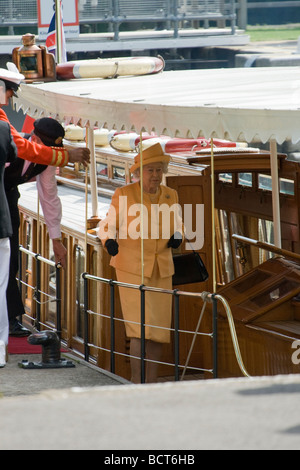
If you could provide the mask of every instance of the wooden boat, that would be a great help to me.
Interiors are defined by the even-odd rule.
[[[68,82],[68,92],[54,83],[25,85],[19,98],[19,106],[31,113],[54,115],[67,125],[71,123],[87,127],[88,141],[94,151],[94,165],[90,169],[90,217],[95,216],[93,204],[93,171],[95,176],[99,218],[107,209],[110,197],[116,186],[128,183],[131,177],[129,172],[135,153],[115,150],[110,146],[94,146],[93,130],[97,123],[113,123],[112,129],[119,131],[135,126],[139,119],[141,130],[166,135],[169,129],[175,137],[182,122],[182,138],[187,138],[186,128],[195,135],[210,135],[227,140],[229,135],[247,137],[248,147],[218,148],[173,152],[166,183],[178,191],[181,205],[205,204],[204,243],[200,252],[210,274],[206,283],[182,286],[183,291],[193,294],[212,292],[227,302],[218,302],[218,377],[239,376],[243,374],[236,357],[226,307],[228,303],[231,311],[243,362],[249,375],[271,375],[285,373],[298,373],[299,365],[292,360],[293,348],[299,339],[299,303],[296,295],[300,293],[299,234],[299,165],[295,156],[277,152],[276,144],[289,140],[300,141],[300,135],[297,123],[300,103],[286,99],[286,92],[295,86],[295,69],[273,69],[273,81],[268,80],[270,70],[242,71],[203,71],[189,74],[186,85],[186,104],[184,109],[174,97],[179,85],[187,74],[165,73],[151,77],[129,78],[128,91],[124,80],[122,94],[116,88],[109,105],[111,84],[95,81],[93,98],[79,95],[78,87],[83,94],[86,81]],[[111,279],[114,275],[108,263],[109,259],[92,228],[87,235],[82,201],[75,216],[68,213],[80,198],[75,187],[84,187],[86,175],[82,169],[72,166],[62,169],[58,178],[65,215],[62,226],[65,242],[69,252],[69,271],[63,275],[63,336],[69,347],[84,354],[81,275],[86,265],[89,272],[96,276]],[[181,301],[179,356],[180,364],[184,364],[189,353],[193,334],[196,329],[203,302],[192,294]],[[198,336],[189,359],[189,366],[204,371],[204,376],[210,378],[213,361],[211,337],[212,307],[209,303],[200,327],[206,336]],[[89,347],[92,358],[100,367],[109,368],[110,321],[106,318],[93,316],[89,328]],[[36,210],[32,206],[32,190],[23,187],[20,207],[22,215],[21,238],[25,244],[30,232],[32,241],[37,218]],[[115,372],[128,378],[129,360],[122,355],[129,351],[122,322],[118,322],[115,347],[119,352]],[[90,287],[91,309],[101,315],[109,311],[109,289],[106,285]],[[224,91],[213,106],[198,105],[199,98],[193,97],[194,107],[188,102],[194,83],[203,94],[216,96],[222,85]],[[149,93],[143,103],[137,102],[137,85],[159,90],[157,76],[166,94],[165,102]],[[173,350],[172,342],[166,349],[160,371],[160,376],[171,375]],[[43,256],[50,255],[46,229],[41,218]],[[224,109],[219,106],[230,101],[224,96],[229,83],[232,88],[231,104]],[[163,85],[167,83],[173,89],[172,100]],[[121,318],[120,304],[116,298],[116,318]],[[66,145],[85,145],[85,141],[67,141]],[[51,324],[51,316],[45,307],[44,320]],[[270,150],[263,150],[262,142],[271,141]],[[235,102],[235,79],[239,85],[238,98]],[[285,88],[280,96],[278,90],[285,77]],[[272,90],[276,91],[277,106],[272,99]],[[214,93],[209,87],[217,76]],[[266,100],[261,103],[262,90],[266,93]],[[259,143],[251,145],[254,135]],[[106,99],[99,98],[100,88]],[[72,193],[63,194],[71,186]],[[69,103],[64,110],[62,104]]]

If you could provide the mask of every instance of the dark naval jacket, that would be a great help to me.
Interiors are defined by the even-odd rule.
[[[0,121],[0,238],[6,238],[12,236],[12,229],[10,213],[5,191],[4,182],[4,178],[5,164],[8,162],[15,162],[17,155],[17,150],[12,138],[10,129],[10,125],[6,122]]]
[[[9,206],[12,223],[14,230],[18,229],[20,221],[18,205],[18,201],[20,196],[18,185],[25,183],[29,181],[36,176],[43,172],[47,167],[47,165],[36,164],[34,163],[30,163],[24,175],[22,175],[25,160],[18,158],[5,169],[4,182],[6,195]]]

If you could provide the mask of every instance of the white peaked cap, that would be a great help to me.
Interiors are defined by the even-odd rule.
[[[22,81],[26,78],[25,77],[24,75],[19,73],[17,68],[12,64],[8,63],[7,65],[10,70],[2,68],[0,68],[0,80],[6,80],[11,82],[17,85],[20,85],[21,81]],[[16,68],[13,70],[11,70],[11,65],[12,65]]]

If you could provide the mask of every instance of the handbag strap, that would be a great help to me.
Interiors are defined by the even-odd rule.
[[[189,243],[194,254],[196,254],[195,250],[194,250],[190,240],[186,238],[186,241]]]

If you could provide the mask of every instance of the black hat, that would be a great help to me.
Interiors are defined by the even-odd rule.
[[[64,129],[60,123],[54,119],[50,118],[40,118],[34,122],[34,133],[43,141],[44,145],[51,146],[63,146],[62,141],[65,134]]]
[[[18,90],[19,86],[20,85],[12,81],[8,80],[2,78],[1,80],[3,81],[6,87],[6,90],[10,90],[10,89],[14,91],[14,92]]]

